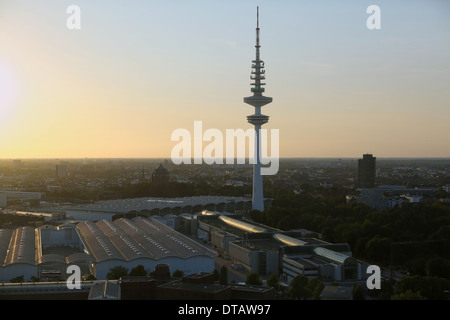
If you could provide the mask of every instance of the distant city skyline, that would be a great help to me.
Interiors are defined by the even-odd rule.
[[[259,5],[262,43],[261,54],[266,62],[266,93],[275,99],[264,111],[271,116],[266,129],[280,129],[280,158],[358,158],[368,153],[381,158],[446,158],[450,157],[450,29],[450,3],[444,0],[422,1],[349,1],[276,1],[272,0],[215,2],[211,1],[110,1],[106,3],[83,0],[64,1],[34,0],[2,0],[0,6],[0,159],[55,158],[170,158],[172,146],[171,133],[178,128],[193,130],[193,122],[200,119],[206,129],[251,128],[245,119],[250,107],[242,103],[242,97],[249,95],[250,58],[254,56],[255,10]],[[81,10],[81,30],[69,30],[66,26],[68,5],[78,5]],[[368,30],[366,8],[377,4],[381,9],[381,30]]]

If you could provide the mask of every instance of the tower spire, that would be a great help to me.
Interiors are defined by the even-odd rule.
[[[259,7],[257,7],[256,49],[256,56],[255,60],[252,60],[252,70],[250,79],[254,81],[251,85],[252,96],[244,98],[244,102],[254,107],[255,109],[255,113],[247,117],[249,123],[255,126],[255,148],[253,178],[252,210],[264,211],[264,206],[263,189],[261,171],[261,146],[260,131],[262,125],[268,122],[269,117],[261,113],[261,107],[272,102],[272,98],[263,96],[265,83],[261,82],[265,79],[264,61],[260,60],[260,39],[259,16]]]
[[[259,19],[259,7],[257,7],[257,20],[256,37],[256,60],[259,60],[260,58],[260,36]]]
[[[259,6],[257,6],[257,29],[259,29]]]

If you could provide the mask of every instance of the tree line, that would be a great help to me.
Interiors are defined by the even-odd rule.
[[[257,212],[252,213],[252,218],[257,222],[284,230],[300,228],[308,229],[321,234],[323,240],[334,243],[348,243],[355,257],[386,267],[395,266],[412,274],[436,276],[450,279],[450,207],[442,203],[420,203],[408,204],[385,211],[377,211],[363,204],[355,203],[347,204],[344,195],[329,196],[310,192],[295,194],[289,190],[276,190],[274,196],[275,200],[272,207],[261,213]]]

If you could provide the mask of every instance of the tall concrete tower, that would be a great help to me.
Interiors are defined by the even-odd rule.
[[[261,126],[268,122],[270,116],[263,115],[261,112],[261,108],[265,105],[272,102],[272,98],[263,96],[264,88],[265,83],[261,82],[265,79],[264,61],[260,60],[260,39],[259,16],[259,7],[257,7],[256,49],[256,56],[255,60],[252,60],[252,70],[250,78],[253,81],[251,91],[254,95],[244,98],[244,102],[254,107],[255,109],[255,113],[247,117],[249,123],[255,126],[255,159],[253,177],[252,209],[255,210],[264,211],[264,207],[263,186],[261,172],[261,136],[260,132]]]

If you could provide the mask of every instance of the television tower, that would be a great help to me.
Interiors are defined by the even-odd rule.
[[[260,39],[259,16],[259,7],[257,7],[256,47],[256,59],[252,61],[252,70],[250,79],[255,81],[252,84],[251,92],[253,92],[253,96],[247,97],[244,98],[244,102],[254,107],[255,109],[255,113],[247,117],[248,122],[255,126],[255,162],[253,168],[253,183],[252,206],[252,210],[264,211],[264,206],[263,187],[261,171],[261,133],[260,135],[261,126],[268,122],[270,116],[263,115],[261,112],[261,107],[272,102],[272,98],[263,96],[264,88],[262,87],[266,84],[261,81],[265,79],[264,61],[260,60]]]

